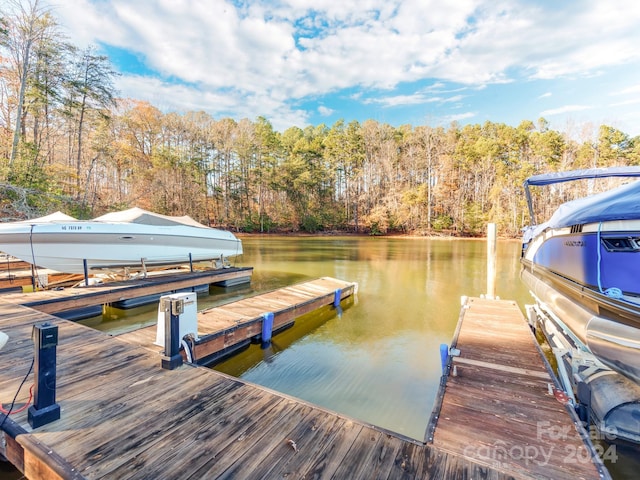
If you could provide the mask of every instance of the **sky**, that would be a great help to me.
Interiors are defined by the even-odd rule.
[[[280,0],[45,0],[71,43],[82,48],[95,44],[120,74],[114,82],[120,97],[147,101],[164,112],[206,111],[216,119],[227,117],[236,119],[265,117],[279,132],[293,126],[301,127],[371,119],[394,126],[409,125],[449,126],[454,121],[461,125],[494,122],[516,126],[524,120],[546,119],[554,129],[582,136],[594,125],[607,124],[633,136],[640,135],[640,2],[633,0],[606,2],[599,0]]]

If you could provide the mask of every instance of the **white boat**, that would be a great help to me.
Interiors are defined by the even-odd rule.
[[[242,254],[242,245],[240,240],[230,232],[205,226],[187,216],[175,217],[157,214],[138,208],[111,213],[89,220],[77,220],[59,212],[47,216],[29,220],[0,224],[0,251],[37,266],[67,273],[84,273],[88,270],[103,269],[144,268],[151,266],[175,264],[231,258]]]

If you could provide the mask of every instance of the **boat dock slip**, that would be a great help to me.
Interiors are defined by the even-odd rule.
[[[37,269],[37,280],[35,279],[30,265],[25,262],[10,262],[15,265],[9,265],[6,263],[0,263],[0,295],[4,292],[18,291],[21,292],[25,289],[32,289],[35,282],[49,287],[74,283],[78,283],[84,279],[84,275],[74,274],[67,274],[45,269]]]
[[[195,359],[195,363],[208,364],[237,350],[246,346],[253,340],[261,340],[266,315],[270,312],[273,316],[268,333],[276,332],[293,325],[295,318],[325,306],[334,304],[338,295],[338,302],[351,296],[356,293],[357,284],[326,277],[283,288],[202,311],[197,314],[198,339],[194,344],[192,353]],[[118,335],[122,340],[145,347],[159,354],[165,347],[156,345],[157,325]]]
[[[159,275],[151,275],[144,278],[110,282],[102,284],[26,293],[10,293],[4,294],[0,297],[8,302],[30,307],[45,313],[54,314],[66,311],[151,295],[192,288],[200,285],[211,284],[250,277],[253,271],[253,267],[241,267],[198,271]]]
[[[55,400],[60,408],[60,418],[32,429],[26,410],[8,417],[0,429],[0,452],[30,479],[201,479],[275,479],[279,478],[352,479],[426,479],[467,478],[503,479],[514,478],[511,472],[493,469],[457,454],[413,440],[209,369],[186,364],[171,371],[161,368],[158,354],[76,323],[56,318],[19,305],[8,304],[0,298],[0,330],[9,335],[9,342],[0,353],[0,401],[6,409],[29,371],[33,353],[32,331],[46,321],[58,328],[56,390]],[[34,376],[31,372],[17,398],[16,410],[26,402]]]
[[[427,433],[427,440],[434,446],[463,456],[499,470],[508,472],[516,478],[582,479],[593,478],[610,478],[571,405],[562,402],[566,400],[554,383],[533,334],[515,302],[469,298],[464,304],[443,377],[438,398]]]

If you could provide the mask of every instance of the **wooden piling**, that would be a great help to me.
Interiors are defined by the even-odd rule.
[[[495,223],[489,223],[487,231],[487,289],[486,298],[492,299],[496,298],[496,280],[497,272],[496,268],[497,250],[497,232]]]

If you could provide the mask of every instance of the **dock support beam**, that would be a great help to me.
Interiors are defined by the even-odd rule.
[[[33,330],[35,345],[34,361],[35,365],[35,380],[34,403],[28,410],[28,421],[32,428],[37,428],[60,418],[60,407],[56,402],[56,353],[58,341],[58,327],[47,323],[39,325],[34,325]]]
[[[31,274],[32,286],[32,290],[34,293],[37,289],[36,272],[35,265],[32,264],[31,267]]]

